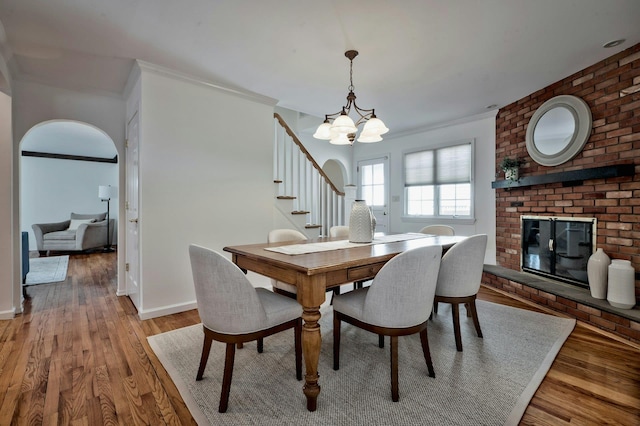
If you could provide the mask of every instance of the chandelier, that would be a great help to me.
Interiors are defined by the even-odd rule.
[[[382,121],[376,117],[374,109],[362,109],[357,106],[353,82],[353,60],[359,53],[354,50],[347,50],[344,55],[350,60],[350,79],[349,92],[347,96],[347,103],[340,112],[325,115],[325,120],[318,128],[313,136],[318,139],[325,140],[329,140],[331,144],[342,145],[351,145],[355,139],[359,124],[364,124],[362,131],[357,139],[358,142],[367,143],[378,142],[383,140],[381,136],[389,131]],[[353,108],[358,117],[355,123],[349,115]]]

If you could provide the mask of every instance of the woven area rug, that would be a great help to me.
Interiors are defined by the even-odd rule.
[[[509,425],[518,423],[528,404],[564,342],[575,326],[575,321],[486,302],[477,301],[478,311],[484,339],[477,338],[471,321],[461,308],[461,324],[464,352],[456,352],[449,304],[440,304],[439,313],[429,324],[429,340],[436,378],[428,377],[418,335],[399,338],[399,378],[400,402],[391,401],[389,342],[380,350],[377,336],[343,323],[342,331],[340,371],[332,370],[332,308],[324,308],[321,323],[323,340],[319,368],[321,391],[316,412],[307,412],[301,382],[296,381],[292,329],[264,340],[264,353],[258,355],[254,341],[237,350],[228,410],[224,415],[217,412],[224,361],[224,344],[214,342],[203,380],[195,382],[203,338],[202,325],[196,325],[149,337],[149,343],[178,388],[192,414],[199,424],[254,425]]]
[[[41,284],[64,281],[66,279],[69,259],[68,255],[58,256],[32,258],[29,259],[30,264],[26,279],[26,285],[32,285]]]

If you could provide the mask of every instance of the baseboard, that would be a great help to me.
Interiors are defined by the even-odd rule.
[[[13,309],[5,311],[0,311],[0,320],[11,320],[15,318],[16,312],[15,308],[11,308]]]
[[[181,304],[171,305],[159,308],[148,310],[142,310],[138,312],[138,315],[141,320],[145,320],[168,315],[174,314],[191,310],[197,309],[197,301],[190,302]]]

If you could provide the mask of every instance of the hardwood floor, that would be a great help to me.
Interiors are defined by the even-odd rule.
[[[195,424],[180,395],[147,343],[146,336],[198,323],[198,312],[192,311],[145,321],[140,320],[128,297],[116,297],[115,253],[71,254],[67,281],[60,283],[30,286],[24,314],[10,321],[0,321],[0,425],[45,424],[122,424]],[[578,323],[528,407],[521,424],[550,425],[574,424],[589,425],[613,424],[640,425],[640,350]],[[483,287],[478,298],[525,309],[540,310],[525,303]]]

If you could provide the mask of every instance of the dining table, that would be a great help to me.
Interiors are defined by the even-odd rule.
[[[327,290],[344,284],[373,279],[380,269],[393,257],[403,252],[414,248],[437,245],[442,246],[443,252],[466,237],[460,236],[441,236],[417,233],[403,234],[376,234],[370,243],[352,243],[345,239],[323,237],[302,241],[249,244],[223,247],[224,251],[231,253],[233,262],[244,271],[251,271],[296,286],[297,290],[297,300],[303,308],[302,317],[303,321],[302,346],[305,365],[305,382],[302,389],[306,397],[308,411],[315,411],[320,390],[318,367],[321,345],[321,332],[319,322],[321,316],[320,307],[325,301]]]

